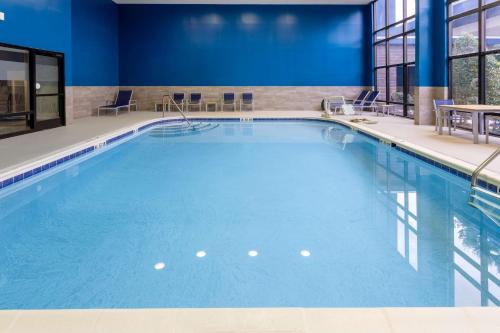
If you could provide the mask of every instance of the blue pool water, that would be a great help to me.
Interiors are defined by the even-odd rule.
[[[163,136],[152,130],[88,159],[62,167],[57,173],[0,191],[0,309],[202,307],[366,307],[500,305],[500,232],[477,210],[468,206],[468,182],[340,126],[321,122],[275,121],[250,123],[222,122],[216,128],[196,135],[175,137]]]

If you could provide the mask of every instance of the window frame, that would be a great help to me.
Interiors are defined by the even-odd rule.
[[[452,4],[461,0],[448,0],[446,4],[447,8],[448,46],[448,95],[450,99],[454,99],[453,92],[453,61],[458,59],[473,58],[478,58],[478,93],[477,91],[478,104],[486,104],[487,94],[486,96],[487,88],[487,76],[486,69],[487,71],[486,61],[488,55],[500,55],[500,49],[492,50],[486,50],[486,20],[485,15],[487,10],[497,7],[500,7],[500,0],[485,5],[486,0],[477,0],[477,8],[466,11],[456,15],[450,15],[450,8]],[[458,55],[451,55],[453,39],[451,26],[454,21],[461,18],[466,17],[477,13],[478,19],[478,51],[476,52]]]
[[[389,10],[389,0],[376,0],[372,2],[373,4],[373,11],[372,48],[374,57],[373,72],[375,89],[380,90],[377,81],[377,71],[385,68],[385,96],[379,96],[378,101],[388,104],[403,105],[403,117],[414,117],[409,113],[409,109],[415,107],[415,103],[409,103],[408,99],[409,85],[408,67],[412,67],[416,68],[416,59],[407,63],[407,37],[413,33],[415,37],[415,46],[416,44],[416,30],[415,23],[412,29],[407,29],[408,22],[412,21],[416,22],[416,10],[412,16],[407,16],[407,2],[412,0],[403,0],[403,15],[401,20],[388,24]],[[403,102],[398,102],[390,101],[390,72],[391,68],[395,68],[403,66]],[[401,63],[395,64],[389,64],[390,54],[390,41],[398,39],[402,37],[403,43],[403,58]],[[385,1],[385,26],[375,28],[376,22],[376,3],[379,1]],[[377,65],[376,51],[377,45],[385,43],[385,65],[381,66]],[[401,24],[402,26],[402,32],[389,37],[389,30]],[[377,34],[381,32],[385,33],[383,39],[377,40]]]
[[[66,112],[65,73],[65,54],[60,52],[50,51],[0,42],[0,46],[3,47],[28,52],[28,73],[29,77],[28,84],[29,96],[28,100],[29,106],[29,111],[18,114],[28,117],[27,120],[28,128],[20,131],[15,131],[3,134],[0,133],[0,140],[3,139],[51,128],[66,126]],[[59,73],[58,81],[59,83],[58,87],[59,91],[56,95],[59,97],[59,118],[46,121],[37,121],[36,92],[36,71],[35,64],[36,55],[42,55],[53,57],[58,59]],[[0,119],[14,115],[13,114],[7,115],[0,115]]]

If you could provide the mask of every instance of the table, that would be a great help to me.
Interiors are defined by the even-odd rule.
[[[376,116],[380,115],[379,114],[379,108],[383,109],[382,110],[382,115],[387,114],[387,116],[391,116],[390,112],[392,108],[393,114],[394,116],[395,112],[394,110],[396,106],[396,104],[378,104],[376,110]]]
[[[212,99],[205,99],[205,108],[208,113],[209,106],[210,107],[214,107],[214,111],[217,111],[218,105],[218,100]]]
[[[443,105],[438,108],[438,112],[446,111],[447,112],[455,111],[471,113],[472,117],[472,128],[474,144],[479,144],[479,115],[485,113],[491,113],[500,114],[500,105]],[[439,135],[442,135],[443,131],[443,125],[441,119],[442,119],[441,115],[438,117],[439,121],[438,127],[439,129]]]

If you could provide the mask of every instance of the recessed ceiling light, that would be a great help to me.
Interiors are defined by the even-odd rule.
[[[248,252],[248,255],[251,257],[255,257],[259,254],[258,253],[256,250],[252,250]]]
[[[204,251],[198,251],[196,254],[196,255],[198,258],[202,258],[206,256],[207,253]]]
[[[162,270],[166,267],[165,263],[161,262],[159,262],[155,264],[154,267],[155,270]]]
[[[311,252],[307,250],[304,250],[300,251],[301,256],[306,257],[307,257],[311,256]]]

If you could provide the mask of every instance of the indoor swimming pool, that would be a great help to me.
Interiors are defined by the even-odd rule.
[[[321,307],[409,307],[498,306],[500,302],[500,230],[490,220],[468,204],[469,183],[463,179],[343,126],[322,121],[213,121],[197,124],[202,131],[172,131],[168,127],[156,126],[31,178],[0,190],[0,309],[161,308]]]

